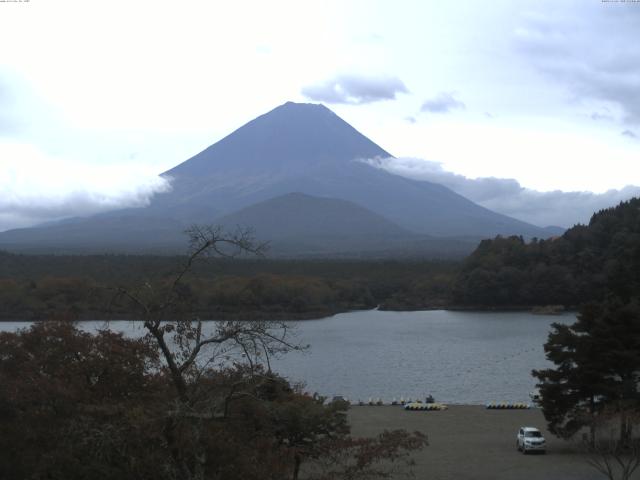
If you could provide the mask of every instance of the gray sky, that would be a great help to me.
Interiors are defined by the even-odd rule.
[[[0,2],[0,206],[0,230],[64,216],[83,214],[121,206],[144,205],[153,192],[168,188],[156,175],[184,160],[251,119],[288,100],[322,102],[401,160],[384,167],[419,177],[436,165],[452,179],[481,180],[454,183],[461,192],[489,207],[540,224],[572,224],[573,205],[599,208],[637,192],[626,186],[640,184],[640,3],[590,0],[395,1],[238,1],[234,2],[114,0],[106,2],[32,0],[27,3]],[[489,177],[518,188],[504,190],[492,200],[473,198],[471,184],[486,185]],[[533,210],[544,205],[561,205],[566,215],[542,217]],[[575,221],[584,221],[582,210],[575,210]]]

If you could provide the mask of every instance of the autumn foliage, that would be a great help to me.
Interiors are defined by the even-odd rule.
[[[410,452],[426,445],[426,438],[419,433],[391,432],[372,439],[355,439],[350,436],[346,415],[347,405],[339,402],[325,405],[320,399],[305,395],[281,378],[258,367],[231,365],[226,369],[205,369],[197,379],[188,380],[193,415],[178,412],[179,399],[166,368],[162,366],[155,346],[147,339],[133,340],[107,330],[91,334],[81,331],[73,323],[52,321],[35,324],[28,330],[0,335],[0,479],[165,479],[182,478],[179,461],[193,462],[192,455],[203,445],[206,456],[201,478],[213,479],[352,478],[377,478],[410,465]]]

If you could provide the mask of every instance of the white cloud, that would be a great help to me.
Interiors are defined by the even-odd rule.
[[[442,92],[433,98],[427,100],[422,104],[421,111],[423,112],[438,113],[447,113],[453,110],[463,110],[467,107],[465,104],[456,98],[454,92]]]
[[[469,178],[445,170],[439,162],[405,157],[369,160],[365,162],[395,174],[410,178],[442,184],[463,196],[489,209],[542,227],[551,225],[569,227],[577,223],[587,223],[594,212],[612,206],[636,196],[640,196],[640,186],[627,186],[621,189],[612,189],[602,193],[596,193],[583,191],[565,192],[559,190],[543,192],[523,187],[517,180],[491,177],[479,178]]]
[[[333,104],[363,104],[386,100],[394,100],[398,93],[408,93],[408,89],[400,79],[396,77],[384,76],[340,75],[332,79],[304,87],[301,92],[309,99]]]
[[[33,225],[41,222],[68,217],[88,215],[112,209],[147,206],[153,194],[170,190],[169,181],[159,177],[147,167],[126,162],[111,163],[102,165],[88,164],[79,160],[53,157],[46,154],[31,145],[2,143],[0,147],[0,231]]]
[[[620,128],[611,131],[600,127],[598,123],[585,118],[583,124],[548,118],[541,119],[496,117],[489,121],[482,118],[474,120],[465,117],[444,115],[430,121],[408,124],[404,121],[390,122],[366,131],[367,135],[396,156],[432,159],[442,162],[446,169],[473,178],[484,177],[515,178],[524,186],[537,190],[590,191],[603,192],[613,188],[619,189],[630,183],[637,183],[640,178],[640,166],[636,141],[620,134]]]

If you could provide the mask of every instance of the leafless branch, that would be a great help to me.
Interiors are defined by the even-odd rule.
[[[610,480],[629,480],[640,465],[640,439],[633,437],[633,428],[631,428],[631,439],[621,435],[621,424],[624,429],[627,425],[638,426],[640,418],[636,410],[619,409],[615,410],[609,409],[598,416],[598,433],[594,441],[589,440],[583,443],[583,449],[587,454],[586,459],[587,463]]]

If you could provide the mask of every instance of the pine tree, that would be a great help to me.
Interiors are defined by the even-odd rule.
[[[601,303],[589,304],[581,309],[576,322],[572,325],[554,324],[545,347],[547,358],[555,364],[555,368],[534,371],[533,374],[539,381],[543,412],[551,432],[565,438],[571,437],[583,427],[590,426],[592,442],[595,437],[596,415],[606,407],[619,412],[621,441],[630,436],[631,426],[626,419],[628,413],[640,408],[640,396],[638,389],[640,378],[640,305],[637,300],[625,302],[613,296]]]

